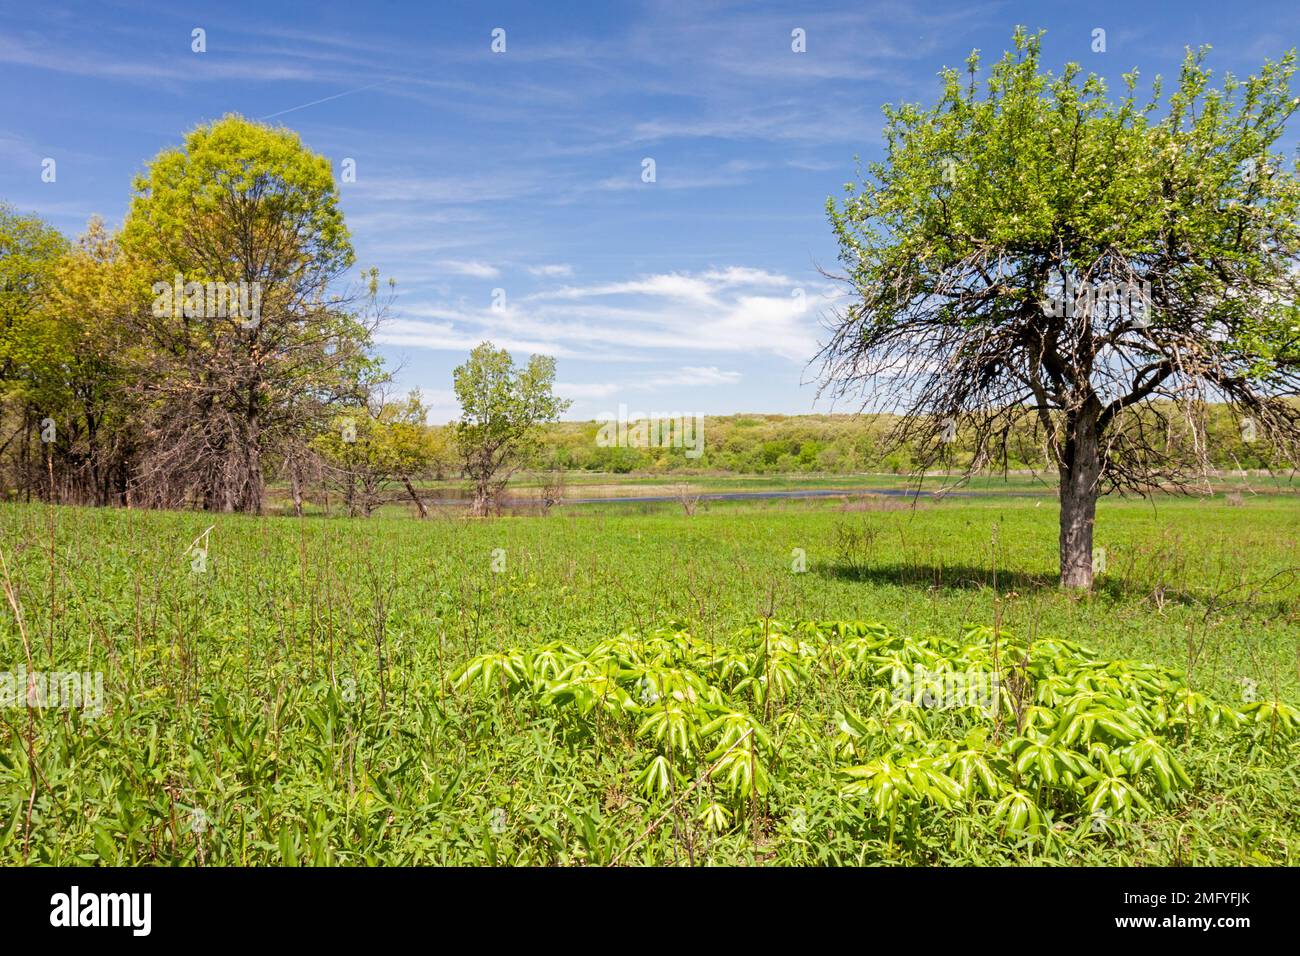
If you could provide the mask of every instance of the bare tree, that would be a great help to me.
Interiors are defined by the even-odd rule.
[[[674,487],[674,496],[683,509],[685,515],[691,517],[695,515],[701,496],[691,485],[681,484]]]
[[[556,467],[542,474],[538,494],[539,500],[544,514],[549,512],[551,508],[563,502],[565,491],[565,474],[563,469]]]

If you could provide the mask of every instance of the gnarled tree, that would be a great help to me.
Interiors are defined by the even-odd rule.
[[[1294,461],[1300,432],[1300,224],[1300,160],[1288,170],[1276,144],[1300,104],[1290,93],[1295,51],[1246,80],[1225,76],[1221,89],[1211,89],[1204,51],[1187,53],[1177,87],[1164,106],[1158,77],[1146,102],[1138,103],[1136,73],[1125,74],[1126,96],[1112,102],[1104,82],[1069,63],[1058,77],[1041,69],[1039,37],[1020,30],[980,90],[978,53],[968,59],[968,78],[947,69],[936,107],[886,107],[886,156],[828,206],[852,303],[838,312],[822,354],[826,388],[838,397],[863,395],[873,410],[903,413],[892,439],[919,448],[923,466],[938,461],[958,424],[975,445],[973,463],[1006,461],[1008,435],[1025,419],[1032,421],[1060,475],[1060,582],[1067,587],[1091,587],[1093,529],[1098,496],[1108,490],[1184,489],[1206,462],[1203,423],[1210,403],[1227,403],[1240,418],[1242,431],[1270,448],[1275,458]]]

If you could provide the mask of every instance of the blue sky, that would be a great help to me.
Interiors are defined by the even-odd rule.
[[[815,353],[839,291],[817,272],[836,264],[823,204],[853,175],[853,157],[879,155],[882,104],[935,99],[938,71],[979,47],[988,61],[1007,47],[1015,24],[1047,29],[1044,52],[1053,68],[1073,59],[1114,81],[1128,68],[1174,76],[1185,45],[1214,44],[1211,66],[1246,73],[1300,41],[1300,8],[1294,3],[714,3],[437,3],[107,3],[0,4],[0,199],[41,215],[71,236],[95,213],[117,226],[127,209],[132,175],[193,126],[231,112],[290,126],[341,171],[344,158],[356,160],[356,182],[339,185],[360,268],[374,266],[397,279],[397,299],[377,340],[401,387],[421,389],[440,422],[456,414],[450,372],[479,341],[556,355],[561,392],[574,400],[570,419],[618,411],[704,413],[829,411],[816,397]],[[1092,53],[1092,30],[1106,29],[1106,53]],[[57,181],[41,182],[41,162],[56,159]],[[194,28],[206,31],[206,53],[191,51]],[[806,31],[806,53],[790,49],[795,28]],[[505,53],[491,51],[493,29],[505,30]],[[655,160],[655,183],[641,181],[646,158]]]

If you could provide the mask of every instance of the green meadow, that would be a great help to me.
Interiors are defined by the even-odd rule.
[[[101,712],[54,705],[0,707],[0,860],[12,864],[1004,864],[1294,864],[1300,860],[1300,557],[1300,508],[1294,495],[1231,494],[1204,498],[1104,499],[1098,512],[1098,586],[1082,596],[1057,589],[1057,506],[1052,496],[702,502],[690,517],[676,504],[558,506],[548,514],[473,520],[440,508],[425,522],[394,512],[371,519],[252,517],[12,505],[0,507],[4,600],[0,669],[103,674]],[[920,667],[1001,675],[1005,706],[930,708],[897,697],[898,673]]]

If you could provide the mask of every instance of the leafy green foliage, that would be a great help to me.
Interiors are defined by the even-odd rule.
[[[338,203],[330,160],[305,148],[296,133],[229,114],[217,121],[197,127],[186,136],[184,147],[161,150],[134,184],[135,194],[124,230],[124,242],[146,260],[185,271],[187,281],[228,281],[241,278],[291,283],[293,292],[315,286],[351,266],[355,258]],[[297,262],[289,268],[273,255],[256,262],[229,255],[241,241],[266,241],[256,233],[266,230],[284,231]],[[227,274],[232,263],[241,271],[238,275]]]
[[[60,259],[67,252],[68,242],[62,235],[35,216],[23,215],[9,205],[0,203],[0,377],[0,382],[8,392],[21,382],[24,374],[43,362],[56,360],[58,355],[47,355],[47,336],[31,326],[40,319],[40,307],[54,285],[53,279]]]
[[[673,803],[691,779],[708,784],[693,812],[716,831],[739,825],[752,798],[768,796],[777,774],[798,785],[797,767],[818,749],[830,752],[843,801],[886,823],[891,848],[899,825],[911,834],[934,812],[963,813],[986,821],[1004,837],[1086,826],[1089,819],[1132,819],[1153,812],[1155,801],[1174,805],[1194,784],[1177,753],[1194,737],[1265,722],[1288,742],[1300,737],[1297,712],[1278,701],[1237,711],[1201,698],[1193,709],[1185,685],[1173,671],[1141,662],[1104,660],[1071,641],[1044,639],[1031,645],[986,627],[968,628],[960,641],[902,639],[878,624],[846,621],[797,622],[787,626],[771,621],[748,625],[723,649],[698,641],[679,626],[601,641],[585,652],[563,643],[479,656],[464,665],[453,680],[462,692],[525,698],[536,715],[556,714],[572,740],[638,741],[646,759],[637,787],[647,798]],[[937,673],[986,674],[997,690],[995,707],[930,708],[913,696],[893,692],[893,677],[920,666]],[[829,742],[789,733],[797,702],[827,682],[853,685],[872,703],[868,709],[838,711]]]
[[[341,486],[351,514],[369,516],[391,483],[400,481],[414,494],[412,481],[436,470],[447,454],[447,438],[445,429],[429,427],[426,421],[428,412],[416,391],[400,402],[382,401],[338,414],[332,427],[321,432],[312,442],[312,449],[321,455],[335,483]]]

